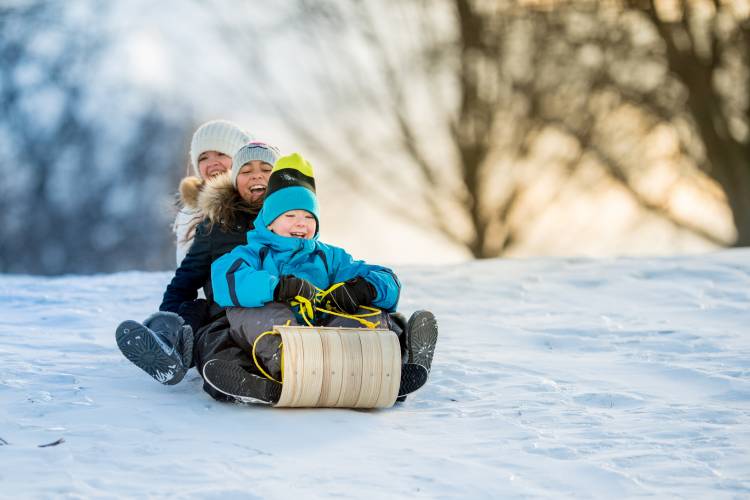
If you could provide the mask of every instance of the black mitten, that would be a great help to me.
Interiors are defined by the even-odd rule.
[[[286,275],[281,277],[276,287],[274,294],[274,300],[280,302],[290,302],[298,296],[301,296],[311,301],[314,300],[317,290],[309,281],[292,275]]]
[[[376,296],[375,288],[367,281],[361,277],[355,277],[345,282],[343,285],[336,288],[328,295],[336,308],[343,312],[350,314],[356,313],[360,306],[371,305]]]
[[[178,314],[184,319],[186,323],[190,325],[194,333],[198,331],[201,327],[209,322],[209,304],[206,299],[195,299],[195,300],[183,302],[179,307]]]

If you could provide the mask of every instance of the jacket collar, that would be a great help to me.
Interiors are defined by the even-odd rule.
[[[248,243],[256,242],[264,246],[267,246],[277,253],[291,253],[298,252],[304,254],[310,253],[315,251],[318,245],[317,238],[317,234],[311,239],[305,239],[290,237],[286,237],[278,235],[269,230],[260,223],[253,230],[248,232],[247,237]]]

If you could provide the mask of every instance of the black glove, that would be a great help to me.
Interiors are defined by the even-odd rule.
[[[295,299],[296,296],[301,296],[311,301],[314,300],[317,290],[309,281],[292,275],[286,275],[281,277],[274,291],[274,300],[280,302],[289,302]]]
[[[210,319],[209,310],[209,304],[206,299],[195,299],[195,300],[183,302],[176,313],[184,319],[186,323],[190,325],[194,333],[197,332],[199,328],[208,323]]]
[[[374,287],[362,277],[356,277],[347,281],[342,285],[333,290],[328,296],[336,308],[343,312],[350,314],[356,313],[360,306],[366,305],[370,305],[376,297],[376,292]]]

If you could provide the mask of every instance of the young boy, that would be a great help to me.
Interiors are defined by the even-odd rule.
[[[255,230],[248,232],[247,244],[236,248],[213,263],[211,273],[214,299],[219,305],[229,307],[227,313],[233,340],[250,355],[254,346],[261,370],[252,374],[244,367],[226,360],[213,359],[206,362],[203,371],[204,380],[218,392],[241,399],[247,398],[277,402],[280,392],[281,368],[279,337],[274,335],[259,336],[276,325],[305,323],[298,310],[289,305],[314,301],[318,290],[328,290],[333,284],[343,283],[328,294],[331,305],[340,312],[354,314],[363,306],[372,306],[382,311],[377,317],[368,319],[396,332],[402,345],[404,362],[399,396],[404,395],[417,389],[425,383],[430,369],[438,332],[434,316],[428,311],[416,311],[407,324],[405,332],[393,322],[389,313],[394,312],[399,301],[400,283],[391,269],[354,260],[345,250],[318,241],[319,213],[312,166],[297,153],[278,159],[270,176],[263,208],[256,218]],[[356,320],[318,313],[308,320],[319,326],[361,326]]]

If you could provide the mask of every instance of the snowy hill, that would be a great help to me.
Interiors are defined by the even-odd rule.
[[[158,306],[169,273],[140,273],[52,278],[0,275],[0,497],[19,497],[342,498],[654,497],[733,498],[750,496],[750,311],[750,250],[733,250],[699,256],[605,260],[557,259],[480,261],[448,267],[397,267],[405,288],[400,309],[432,308],[442,331],[430,383],[404,404],[384,411],[322,410],[284,410],[218,403],[202,392],[200,379],[193,369],[177,387],[161,386],[123,358],[114,343],[114,329],[122,319],[143,319]],[[38,447],[62,439],[56,446]]]

